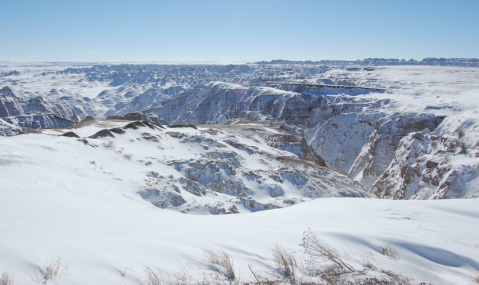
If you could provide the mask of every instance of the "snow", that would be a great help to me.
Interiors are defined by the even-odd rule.
[[[145,282],[145,267],[151,268],[172,276],[182,266],[186,268],[191,279],[199,282],[205,278],[214,278],[214,272],[207,263],[203,250],[225,250],[232,258],[242,281],[254,281],[248,269],[248,264],[264,274],[274,267],[270,250],[276,243],[285,246],[302,255],[299,245],[303,232],[309,228],[323,241],[339,249],[350,250],[348,261],[357,266],[361,261],[357,252],[371,252],[377,262],[383,267],[416,279],[439,284],[461,284],[479,272],[479,232],[476,226],[479,221],[479,200],[402,201],[344,198],[318,199],[282,209],[222,216],[188,215],[155,207],[135,192],[145,172],[139,163],[132,162],[127,169],[120,154],[101,146],[94,148],[82,144],[74,139],[55,135],[58,131],[49,130],[41,134],[31,134],[5,138],[0,141],[1,192],[0,211],[0,268],[12,274],[18,284],[36,284],[31,280],[32,273],[48,261],[55,260],[60,256],[63,262],[68,264],[68,271],[61,277],[53,280],[52,284],[117,284],[125,282]],[[137,129],[113,139],[105,138],[98,141],[99,145],[111,140],[116,148],[123,148],[122,153],[131,153],[135,159],[151,156],[184,157],[202,153],[200,149],[189,150],[187,144],[183,145],[170,138],[162,140],[163,149],[147,147],[154,142],[136,140],[137,136],[146,129]],[[108,121],[74,130],[83,135],[108,127],[118,127],[120,122]],[[389,244],[397,249],[400,259],[393,261],[380,254],[377,246]],[[163,175],[179,175],[174,169],[157,163],[153,169]],[[172,128],[159,132],[178,131],[195,135],[202,131],[189,128]],[[257,162],[248,162],[247,167],[253,169],[260,167]],[[206,195],[212,204],[221,198]],[[124,278],[120,274],[121,268],[129,268]],[[199,197],[185,195],[185,199],[194,199]],[[137,142],[125,145],[131,138]]]
[[[269,251],[275,243],[289,247],[299,252],[299,244],[303,232],[309,228],[324,241],[339,248],[346,247],[353,251],[371,250],[383,267],[436,284],[462,284],[479,271],[479,233],[476,226],[479,221],[479,200],[417,201],[399,201],[343,198],[339,199],[320,199],[284,209],[247,214],[222,216],[204,216],[186,215],[156,208],[148,203],[124,193],[124,184],[113,181],[109,185],[84,186],[79,172],[68,175],[64,171],[60,177],[50,177],[46,172],[42,179],[28,178],[34,175],[36,167],[24,166],[22,172],[22,177],[9,184],[2,178],[2,197],[9,197],[0,201],[0,222],[2,234],[0,238],[0,267],[9,271],[19,284],[32,284],[30,274],[45,262],[61,256],[63,261],[69,264],[68,273],[56,282],[63,284],[114,284],[144,280],[144,267],[174,271],[183,263],[195,280],[202,279],[202,272],[208,269],[202,249],[224,250],[232,256],[237,270],[241,272],[242,280],[252,280],[246,265],[251,264],[258,270],[265,271],[273,265]],[[389,261],[377,252],[377,245],[390,244],[396,247],[401,259],[396,262]],[[130,267],[124,280],[119,273],[121,267]],[[19,175],[13,171],[7,170],[7,176]],[[350,256],[352,262],[359,262],[357,256]]]
[[[390,92],[367,95],[364,97],[382,98],[388,97],[396,102],[399,106],[399,111],[409,111],[424,112],[427,106],[448,106],[455,107],[431,111],[443,115],[457,115],[457,110],[468,113],[460,115],[478,117],[479,101],[474,99],[479,95],[479,85],[478,74],[479,70],[476,68],[464,68],[454,67],[448,68],[425,66],[419,66],[397,67],[391,66],[386,68],[381,68],[374,71],[374,74],[362,74],[357,77],[362,77],[366,81],[374,77],[382,84],[390,87]]]
[[[72,94],[80,94],[84,97],[93,98],[97,96],[101,91],[112,89],[107,83],[104,83],[87,81],[82,74],[63,74],[57,73],[73,66],[13,66],[10,68],[19,71],[21,75],[11,75],[3,79],[3,84],[13,84],[15,89],[23,90],[21,93],[42,95],[49,94],[52,89]]]

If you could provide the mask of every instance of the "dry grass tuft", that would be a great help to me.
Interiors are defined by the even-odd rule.
[[[128,267],[120,267],[119,271],[122,277],[125,278],[126,273],[128,269],[131,269]]]
[[[295,270],[298,265],[298,263],[293,253],[289,250],[283,247],[276,244],[274,248],[272,250],[273,258],[279,270],[285,278],[292,279],[294,279],[295,275]]]
[[[314,233],[309,230],[304,233],[302,243],[300,244],[303,248],[305,252],[310,258],[307,262],[307,264],[310,269],[319,268],[318,263],[325,262],[330,262],[333,266],[329,269],[336,274],[351,273],[355,271],[353,267],[345,262],[342,256],[337,250],[322,242],[318,238]],[[320,273],[319,271],[314,274]]]
[[[173,285],[179,285],[192,283],[190,281],[191,277],[189,274],[188,270],[184,267],[186,266],[181,265],[179,269],[180,270],[175,271],[173,277],[174,278],[172,281],[168,282]]]
[[[104,147],[108,149],[114,149],[115,147],[115,145],[113,141],[109,140],[110,141],[107,141],[102,144],[103,146]]]
[[[148,267],[146,267],[145,272],[146,272],[148,285],[163,285],[164,283],[164,282],[162,274],[158,271],[156,272],[151,269]]]
[[[56,277],[61,277],[68,269],[68,264],[62,264],[61,259],[61,257],[58,257],[58,259],[54,261],[46,262],[43,268],[38,269],[40,270],[35,271],[33,277],[32,275],[32,280],[38,283],[48,284],[46,283],[50,280],[51,280]]]
[[[2,275],[0,277],[0,285],[12,285],[14,284],[14,280],[13,276],[11,276],[7,271],[3,271],[2,269]]]
[[[399,256],[395,248],[390,244],[386,244],[386,245],[379,246],[379,247],[381,254],[385,255],[386,256],[392,260],[399,260]]]
[[[225,276],[230,280],[235,280],[236,278],[234,270],[234,266],[232,261],[230,257],[226,252],[222,251],[214,252],[216,251],[208,250],[204,250],[206,256],[210,264],[222,267],[226,272]]]
[[[410,285],[410,279],[392,271],[383,269],[378,266],[374,257],[373,252],[369,251],[357,253],[353,251],[353,255],[361,257],[363,268],[355,268],[345,262],[346,259],[335,249],[321,241],[310,229],[303,234],[303,241],[301,245],[308,257],[306,261],[305,274],[314,277],[320,277],[322,281],[327,284],[342,285],[374,285],[378,284],[387,285]],[[392,259],[397,260],[399,257],[394,247],[390,245],[380,247],[382,254],[387,256]]]
[[[361,259],[363,267],[367,270],[377,270],[378,266],[373,254],[374,253],[369,250],[361,253],[359,255]]]

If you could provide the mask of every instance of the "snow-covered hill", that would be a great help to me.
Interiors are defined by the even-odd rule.
[[[83,151],[68,152],[69,146],[82,143],[71,138],[51,136],[40,144],[24,142],[7,145],[2,141],[2,163],[0,213],[0,268],[15,278],[15,284],[37,284],[31,279],[44,265],[61,257],[61,264],[69,266],[61,277],[56,277],[46,284],[147,284],[146,267],[160,272],[164,279],[175,283],[179,277],[186,277],[186,284],[199,283],[223,284],[229,281],[208,262],[203,250],[226,251],[234,262],[234,269],[241,282],[256,282],[247,265],[265,279],[277,279],[277,273],[271,250],[277,244],[292,249],[297,257],[305,257],[299,245],[303,234],[308,228],[323,241],[346,255],[345,261],[359,271],[367,260],[376,267],[412,278],[411,284],[418,284],[423,281],[432,284],[473,284],[471,278],[479,274],[479,234],[476,226],[479,222],[479,200],[401,201],[374,199],[340,198],[319,199],[276,210],[234,215],[187,215],[154,206],[135,193],[136,185],[127,179],[137,173],[139,182],[145,173],[138,173],[139,167],[128,169],[105,164],[107,157],[121,166],[125,157],[103,147],[96,148],[95,164],[89,164],[87,154],[92,146],[84,145]],[[381,247],[389,246],[397,252],[396,260],[382,254]],[[320,278],[311,278],[317,284],[324,284]],[[39,159],[42,152],[50,155]],[[30,137],[45,135],[29,134]]]
[[[298,157],[308,152],[307,145],[298,137],[280,132],[278,126],[245,125],[192,127],[184,126],[174,126],[166,127],[144,121],[114,121],[84,122],[82,127],[44,131],[40,134],[21,135],[2,141],[2,149],[9,150],[2,153],[2,163],[12,169],[19,165],[23,170],[27,161],[44,164],[43,171],[36,173],[36,179],[42,180],[43,172],[55,173],[61,176],[78,173],[84,182],[80,188],[94,188],[97,183],[109,184],[112,180],[121,181],[123,189],[132,195],[141,197],[158,207],[172,209],[187,213],[201,213],[221,214],[251,212],[288,206],[322,197],[373,197],[347,177],[315,163],[314,157]],[[10,153],[23,153],[18,158]]]

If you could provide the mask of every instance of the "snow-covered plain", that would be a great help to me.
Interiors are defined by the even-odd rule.
[[[370,71],[323,67],[242,65],[236,66],[151,68],[152,72],[121,67],[114,71],[102,66],[84,73],[73,66],[71,72],[63,72],[65,66],[20,67],[10,66],[0,69],[5,74],[15,69],[21,74],[0,76],[0,88],[8,86],[20,97],[28,98],[41,95],[49,99],[62,99],[77,106],[79,114],[102,118],[105,114],[122,115],[127,111],[151,111],[169,118],[169,123],[234,123],[238,125],[161,128],[140,127],[124,129],[125,133],[110,137],[88,138],[100,130],[122,128],[131,121],[103,120],[73,128],[55,129],[0,138],[0,269],[14,277],[16,284],[36,284],[35,275],[45,264],[60,257],[63,265],[69,264],[62,276],[49,280],[46,284],[147,284],[146,267],[160,273],[166,281],[185,283],[228,284],[229,280],[207,261],[204,250],[224,251],[231,255],[239,282],[257,282],[248,265],[264,278],[279,280],[271,249],[277,244],[291,249],[297,257],[307,258],[300,245],[304,232],[310,229],[322,241],[336,248],[356,270],[362,269],[366,259],[377,267],[409,277],[412,284],[474,284],[473,278],[479,275],[479,181],[478,177],[479,107],[479,69],[473,68],[419,66],[377,67]],[[287,90],[280,82],[356,86],[384,88],[385,92],[360,91],[358,95],[338,94],[327,98],[339,104],[310,110],[304,100],[312,93]],[[374,118],[387,121],[397,114],[407,119],[431,115],[438,128],[393,133],[391,140],[399,144],[393,151],[383,139],[391,134],[370,130],[380,134],[370,141],[367,128]],[[299,158],[295,146],[273,145],[274,138],[288,134],[300,137],[305,128],[307,140],[336,172],[314,164],[311,157]],[[375,197],[371,192],[383,198],[382,185],[405,192],[407,199],[414,195],[427,199],[446,191],[442,198],[458,197],[471,199],[416,200],[394,200],[339,197],[344,196]],[[340,139],[345,148],[333,153],[337,125],[351,127],[345,133],[362,135],[364,142],[351,135],[351,143]],[[388,245],[396,249],[399,257],[395,260],[381,254],[381,247]],[[326,281],[298,272],[298,280],[321,284]],[[376,141],[379,147],[377,159],[366,147]],[[312,113],[304,120],[302,108],[288,110],[288,106],[301,106]],[[330,106],[337,115],[320,122]],[[406,178],[402,173],[406,164],[415,171]],[[69,131],[75,132],[82,139],[60,136]],[[357,107],[361,115],[344,112]],[[364,186],[375,182],[371,191]],[[357,154],[345,147],[358,148]],[[276,98],[274,104],[269,104],[269,98]],[[370,274],[383,275],[376,269]],[[237,212],[230,215],[208,215]]]

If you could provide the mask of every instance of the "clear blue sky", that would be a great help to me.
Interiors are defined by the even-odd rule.
[[[301,60],[342,59],[352,60],[373,57],[420,59],[427,57],[479,57],[479,0],[289,0],[127,0],[0,0],[0,61],[112,61],[116,62],[149,61],[248,61],[279,59]]]

